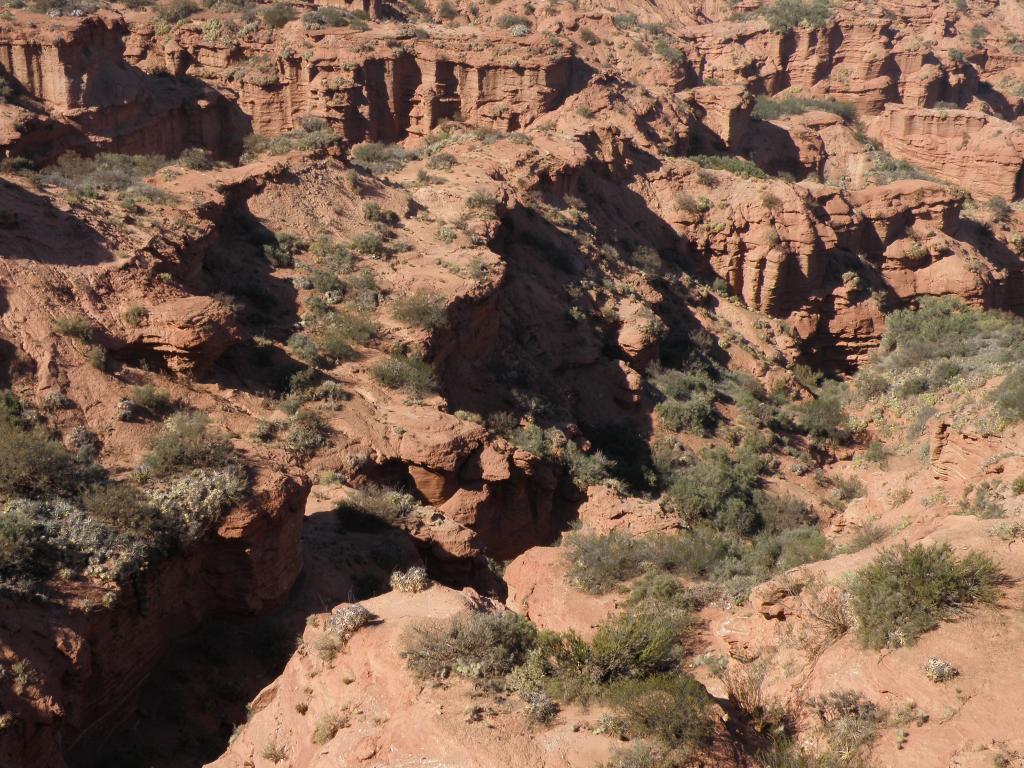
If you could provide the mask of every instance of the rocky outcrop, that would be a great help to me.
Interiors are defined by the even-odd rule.
[[[148,74],[126,62],[124,40],[129,30],[120,15],[108,12],[86,17],[54,19],[36,17],[42,24],[5,22],[0,29],[0,75],[21,101],[5,108],[5,153],[49,161],[68,149],[84,152],[99,150],[140,154],[176,155],[187,146],[205,147],[221,157],[238,154],[241,125],[237,111],[216,91],[195,80],[183,80]]]
[[[1015,125],[983,113],[963,110],[939,110],[912,108],[891,104],[870,125],[871,134],[879,138],[894,156],[944,180],[963,187],[982,197],[999,196],[1009,201],[1024,195],[1024,159],[1024,130]]]
[[[279,601],[295,581],[302,567],[300,533],[308,483],[304,478],[264,468],[257,471],[247,502],[229,511],[216,530],[186,553],[163,560],[115,592],[89,583],[63,585],[60,595],[40,603],[0,597],[0,657],[10,663],[22,659],[34,673],[26,685],[6,681],[0,692],[3,711],[14,714],[14,721],[0,734],[0,762],[7,765],[63,766],[63,757],[89,753],[92,747],[102,742],[119,715],[131,707],[133,694],[173,639],[214,613],[258,612]]]
[[[441,623],[462,611],[486,608],[489,603],[470,591],[459,592],[436,585],[426,592],[413,595],[396,591],[362,603],[374,618],[370,625],[356,632],[333,661],[325,661],[315,653],[300,652],[293,656],[280,677],[257,696],[251,706],[251,715],[223,755],[210,768],[241,768],[259,763],[267,743],[286,750],[290,761],[299,767],[319,763],[343,765],[376,764],[462,764],[493,768],[515,765],[530,768],[586,768],[606,761],[615,740],[574,726],[584,714],[571,706],[551,725],[539,730],[528,723],[521,699],[509,696],[499,703],[471,698],[471,685],[456,679],[426,685],[411,675],[401,655],[412,627]],[[302,645],[309,648],[328,632],[327,615],[320,614],[306,625]],[[341,724],[333,738],[316,743],[312,737],[317,723],[332,715]]]

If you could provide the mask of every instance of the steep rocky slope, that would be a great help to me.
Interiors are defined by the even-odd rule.
[[[4,397],[0,399],[0,764],[13,766],[186,765],[723,765],[1015,765],[1021,760],[1011,719],[1020,688],[1002,672],[1014,652],[1018,524],[1019,321],[1021,281],[1022,103],[1024,18],[1015,4],[677,3],[454,3],[98,5],[47,0],[5,10],[0,21],[0,285]],[[856,609],[855,577],[899,543],[945,544],[993,558],[993,576],[917,635],[887,634],[880,651]],[[959,682],[935,683],[920,671],[933,657],[957,667]]]

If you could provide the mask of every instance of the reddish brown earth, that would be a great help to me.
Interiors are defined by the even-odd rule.
[[[98,437],[98,461],[114,478],[129,478],[160,426],[156,419],[119,419],[119,405],[138,384],[165,388],[178,405],[206,412],[250,466],[251,488],[193,548],[161,558],[131,584],[55,574],[33,594],[0,590],[0,671],[22,660],[36,670],[29,683],[0,674],[0,767],[111,765],[264,767],[267,743],[287,745],[287,765],[599,766],[621,744],[600,725],[603,709],[566,706],[550,726],[529,723],[517,698],[452,679],[429,685],[412,677],[400,653],[407,626],[465,610],[514,610],[541,628],[589,637],[624,605],[626,590],[588,596],[570,584],[562,534],[574,525],[596,534],[680,533],[688,525],[646,481],[592,483],[571,471],[574,454],[640,458],[671,431],[654,411],[651,364],[698,355],[804,398],[796,364],[844,376],[869,362],[892,311],[950,295],[975,308],[1021,311],[1024,165],[1024,13],[1009,2],[836,4],[825,23],[773,32],[754,3],[552,3],[541,8],[500,0],[493,3],[328,3],[345,11],[344,25],[307,28],[301,16],[277,28],[259,20],[267,6],[213,6],[170,24],[146,6],[61,14],[12,7],[0,16],[0,77],[11,90],[0,105],[0,378],[69,447],[76,428]],[[1019,765],[1024,746],[1015,718],[1024,699],[1014,662],[1021,637],[1019,557],[989,530],[999,521],[952,513],[967,488],[1022,473],[1019,428],[963,430],[949,401],[925,415],[923,436],[880,468],[863,457],[886,420],[864,405],[857,443],[803,454],[829,478],[857,473],[868,491],[838,512],[794,456],[770,447],[781,466],[767,488],[809,501],[826,536],[840,545],[868,521],[892,530],[882,545],[803,566],[755,588],[747,601],[716,600],[700,611],[702,645],[687,664],[714,697],[720,732],[730,731],[726,689],[696,658],[720,654],[734,665],[767,661],[766,693],[792,713],[802,739],[814,723],[802,705],[816,694],[848,688],[891,710],[913,703],[930,716],[901,741],[890,724],[873,746],[873,766]],[[880,652],[861,649],[852,636],[809,651],[806,596],[791,584],[836,584],[886,546],[906,540],[989,552],[1014,580],[999,602],[928,634],[915,646]],[[326,302],[310,249],[286,267],[261,257],[269,232],[350,244],[385,216],[388,240],[359,254],[346,274],[348,308],[363,281],[376,334],[319,371],[337,394],[306,405],[323,419],[325,442],[304,454],[253,436],[261,421],[283,422],[286,377],[304,367],[288,338],[315,328],[314,309]],[[72,191],[45,175],[66,151],[171,157],[143,181],[152,195],[136,205],[113,189]],[[359,600],[378,618],[329,663],[311,651],[334,606]],[[437,377],[436,391],[418,395],[383,385],[372,368],[397,350],[421,351]],[[405,489],[417,508],[387,525],[351,519],[344,511],[375,483]],[[738,443],[749,427],[735,402],[719,402],[716,434],[675,436],[687,450]],[[400,316],[399,300],[421,291],[435,298],[444,321],[429,327]],[[423,563],[436,583],[423,593],[388,591],[391,571]],[[961,682],[937,688],[918,672],[931,655],[955,662]],[[321,746],[310,739],[316,717],[344,708],[350,724]],[[55,319],[83,315],[95,328],[90,343],[54,332]],[[370,141],[406,154],[372,173],[360,154]],[[547,450],[509,438],[517,427],[559,428]],[[706,765],[757,765],[735,744],[704,757]],[[789,114],[763,115],[764,98],[819,100]],[[261,632],[302,639],[260,656]],[[172,161],[188,149],[206,150],[212,162]],[[330,140],[304,144],[313,118]],[[106,365],[89,364],[89,347],[105,349]],[[893,506],[891,492],[906,486],[910,499]],[[502,15],[526,16],[530,27],[501,22]],[[147,311],[138,324],[125,318],[136,304]]]

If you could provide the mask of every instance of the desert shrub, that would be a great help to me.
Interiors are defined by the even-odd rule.
[[[275,742],[268,742],[262,749],[260,753],[262,758],[274,764],[276,764],[286,759],[289,753],[287,746],[278,744]]]
[[[532,25],[531,21],[525,17],[507,14],[504,14],[498,18],[496,22],[499,27],[506,29],[518,26],[524,26],[529,29]]]
[[[156,516],[156,512],[149,500],[138,488],[128,483],[109,483],[90,487],[83,493],[81,501],[83,509],[87,515],[102,522],[123,530],[133,530],[143,532],[149,532],[155,529],[159,522]]]
[[[374,379],[387,388],[403,390],[416,397],[422,397],[436,391],[437,383],[432,367],[418,353],[408,353],[394,352],[372,365],[370,371]]]
[[[401,322],[418,327],[428,329],[437,329],[447,325],[447,314],[444,300],[439,296],[425,289],[421,288],[409,295],[396,300],[392,307],[392,315]]]
[[[87,470],[56,440],[51,437],[40,427],[25,428],[10,417],[0,417],[0,494],[38,499],[54,496],[70,496],[81,486]]]
[[[617,530],[613,530],[605,534],[594,534],[583,531],[574,532],[565,537],[566,556],[569,563],[568,578],[572,585],[588,593],[601,594],[640,574],[648,560],[648,548],[645,541]]]
[[[403,640],[404,648],[402,655],[413,674],[424,679],[442,679],[454,674],[477,680],[489,680],[507,675],[515,667],[525,661],[527,653],[536,641],[536,630],[528,621],[511,611],[496,613],[463,612],[442,623],[421,624],[410,627]]]
[[[61,155],[56,162],[40,171],[38,177],[40,182],[78,191],[86,195],[94,194],[96,190],[107,190],[120,191],[140,182],[144,178],[153,174],[167,163],[166,157],[152,155],[130,155],[102,153],[87,158],[70,151]]]
[[[832,691],[808,700],[808,707],[819,718],[828,748],[828,753],[823,756],[826,765],[855,765],[862,764],[857,760],[874,743],[885,720],[885,713],[875,705],[854,691]]]
[[[317,718],[312,736],[313,743],[317,745],[324,745],[332,740],[340,729],[348,726],[349,722],[349,718],[347,715],[338,713],[326,713],[321,715]]]
[[[330,127],[328,122],[320,118],[306,118],[300,120],[300,126],[286,133],[273,135],[263,134],[250,134],[243,139],[244,151],[242,157],[244,162],[264,154],[279,155],[295,150],[308,151],[321,151],[338,143],[340,137]],[[264,84],[275,83],[279,77],[276,66],[268,62],[260,77]]]
[[[333,609],[327,623],[327,631],[341,638],[346,641],[360,629],[369,625],[374,618],[373,614],[361,604],[355,603],[341,606],[337,606]]]
[[[307,459],[326,443],[329,429],[326,423],[320,415],[314,411],[301,409],[290,417],[284,440],[285,446],[289,453],[301,459]]]
[[[492,211],[497,203],[493,195],[486,192],[477,190],[470,194],[466,200],[466,206],[468,210],[487,211]]]
[[[389,582],[392,589],[397,591],[409,593],[418,593],[429,588],[432,583],[427,573],[426,569],[421,566],[415,566],[405,571],[396,571],[391,574]]]
[[[345,647],[346,641],[337,635],[330,633],[325,633],[315,638],[312,644],[314,651],[321,660],[328,663],[332,662]]]
[[[689,157],[703,169],[727,171],[743,178],[767,179],[767,174],[752,162],[743,158],[734,156],[704,155],[694,155]]]
[[[343,503],[340,509],[345,510],[354,510],[366,515],[372,516],[389,523],[395,523],[405,518],[412,512],[418,508],[419,504],[413,496],[398,490],[375,484],[369,484],[351,495],[347,501]]]
[[[837,443],[844,443],[849,437],[848,416],[844,405],[842,391],[838,386],[823,386],[813,398],[805,400],[797,404],[794,409],[796,422],[801,429],[813,438],[826,440]]]
[[[868,371],[863,371],[858,376],[856,380],[856,386],[858,394],[865,399],[874,399],[884,394],[889,391],[889,383],[887,379],[876,372]]]
[[[190,0],[169,0],[156,6],[156,14],[164,21],[172,24],[183,20],[200,11],[200,7],[195,3]]]
[[[950,620],[974,604],[995,601],[1004,576],[994,562],[983,554],[973,551],[958,559],[949,545],[916,545],[912,547],[904,544],[882,552],[873,562],[856,573],[851,584],[852,608],[858,620],[858,633],[865,646],[874,648],[891,647],[913,644],[920,635],[934,628],[942,621]]]
[[[667,493],[671,506],[680,514],[691,521],[701,518],[711,521],[719,529],[745,533],[754,533],[763,524],[757,509],[760,498],[759,486],[762,472],[766,469],[765,458],[754,446],[744,445],[731,456],[725,449],[717,447],[704,450],[694,464],[678,471]]]
[[[755,572],[762,573],[782,572],[806,563],[815,562],[826,559],[831,556],[832,546],[826,537],[814,526],[804,525],[772,534],[764,534],[756,539],[751,557],[755,568]]]
[[[50,566],[47,562],[46,531],[32,515],[17,507],[8,506],[0,509],[0,579],[12,579],[20,577],[43,576],[48,574]]]
[[[620,30],[625,30],[635,28],[638,22],[638,18],[636,14],[632,13],[620,13],[612,16],[613,25]]]
[[[92,321],[81,315],[68,315],[54,320],[53,327],[54,332],[60,335],[74,338],[86,342],[90,340],[94,329]]]
[[[848,122],[854,121],[857,115],[855,106],[847,102],[843,102],[832,99],[820,99],[800,97],[780,97],[758,96],[755,107],[751,113],[753,117],[764,120],[770,120],[791,115],[797,115],[814,110],[831,112],[841,117]]]
[[[683,649],[683,638],[688,639],[693,626],[691,617],[686,612],[642,609],[626,611],[601,625],[591,641],[586,663],[588,678],[600,684],[625,679],[637,679],[673,669],[679,663]]]
[[[672,45],[665,39],[661,38],[656,41],[654,45],[654,52],[659,56],[674,65],[679,65],[685,61],[685,55],[679,49]]]
[[[837,476],[830,479],[830,482],[834,489],[836,503],[841,506],[855,499],[863,497],[867,494],[867,489],[865,484],[860,478],[851,475],[849,476]]]
[[[243,470],[233,465],[222,468],[200,468],[181,474],[148,492],[149,501],[158,511],[161,517],[171,528],[180,545],[186,546],[200,539],[220,518],[223,512],[240,500],[248,487],[248,481]]]
[[[1007,420],[1015,422],[1024,418],[1024,369],[1017,369],[1010,372],[998,386],[993,394],[997,410]]]
[[[1005,222],[1009,220],[1013,211],[1012,207],[1005,198],[998,196],[994,196],[987,201],[986,206],[992,214],[993,220],[999,222]]]
[[[610,480],[613,462],[599,450],[584,451],[575,442],[568,441],[558,456],[576,487],[584,491],[591,486],[605,483]]]
[[[411,158],[411,154],[398,145],[387,145],[379,143],[365,143],[355,146],[352,150],[351,157],[354,162],[376,173],[400,170]]]
[[[105,347],[94,345],[86,348],[84,352],[84,356],[87,362],[94,368],[100,371],[104,371],[106,367],[107,355]]]
[[[317,366],[320,362],[319,353],[316,345],[310,337],[302,333],[294,333],[288,338],[287,345],[290,352],[297,359],[310,365]]]
[[[316,345],[317,357],[321,357],[326,361],[335,364],[358,359],[360,354],[351,345],[349,335],[342,329],[335,326],[328,326],[321,331],[318,337]]]
[[[967,306],[957,297],[924,298],[917,310],[899,310],[887,316],[885,333],[880,347],[886,355],[882,362],[888,368],[898,370],[934,364],[936,381],[956,375],[947,365],[939,370],[939,363],[953,363],[960,367],[959,358],[1003,361],[1019,360],[1021,345],[1024,340],[1024,326],[1018,318],[1003,312],[978,310]]]
[[[150,441],[150,453],[143,458],[142,467],[144,474],[156,477],[165,477],[178,472],[201,468],[225,467],[235,458],[235,452],[226,434],[209,430],[209,417],[197,410],[170,416],[164,423],[164,430]]]
[[[349,247],[354,251],[360,254],[371,257],[378,258],[384,255],[386,251],[384,240],[380,233],[376,231],[370,230],[355,234],[351,239]]]
[[[456,159],[452,154],[444,152],[439,152],[430,156],[426,162],[427,167],[433,170],[450,170],[456,163]]]
[[[714,733],[714,723],[710,709],[711,699],[702,685],[685,673],[656,675],[638,680],[621,680],[611,685],[604,696],[605,700],[621,713],[632,735],[654,737],[666,745],[675,748],[684,746],[695,748],[707,745]]]
[[[925,662],[923,666],[924,672],[926,677],[933,682],[938,683],[946,682],[959,676],[959,671],[954,665],[947,661],[934,657],[929,657]]]
[[[294,265],[296,256],[306,250],[307,245],[302,239],[288,233],[274,234],[274,241],[263,246],[263,254],[271,264],[278,267],[290,267]]]
[[[655,412],[665,426],[670,430],[701,434],[713,423],[714,412],[712,395],[701,393],[693,396],[684,401],[676,400],[667,400],[660,403],[655,407]]]
[[[129,309],[124,312],[123,317],[124,321],[130,326],[135,327],[140,327],[144,322],[148,316],[148,311],[143,307],[139,305],[132,305]]]
[[[782,33],[793,29],[798,26],[817,28],[823,27],[832,17],[832,11],[828,0],[775,0],[775,2],[760,8],[758,12],[764,17],[773,31]]]
[[[273,29],[279,29],[297,17],[297,13],[294,7],[290,5],[282,3],[276,3],[263,10],[263,21],[266,26]]]
[[[173,402],[169,391],[165,389],[159,389],[151,384],[132,386],[127,399],[136,407],[141,408],[150,413],[156,415],[170,408]]]
[[[851,553],[860,551],[881,541],[887,537],[890,532],[889,529],[876,523],[868,522],[858,527],[855,531],[853,536],[841,550],[845,553]]]

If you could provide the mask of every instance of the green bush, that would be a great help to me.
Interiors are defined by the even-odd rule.
[[[528,28],[532,27],[531,21],[525,17],[507,14],[504,14],[497,19],[497,26],[506,29],[517,26],[524,26]]]
[[[432,330],[444,327],[447,323],[447,316],[445,302],[441,297],[425,289],[421,288],[408,296],[395,300],[392,309],[393,316],[401,322],[418,327]]]
[[[390,524],[399,523],[420,506],[413,496],[398,490],[375,484],[369,484],[354,493],[339,507],[339,511],[346,511],[353,510],[379,519]]]
[[[766,179],[768,175],[752,162],[743,158],[732,156],[704,155],[694,155],[689,157],[702,168],[712,170],[722,170],[744,178]]]
[[[994,397],[997,409],[1003,417],[1013,422],[1020,421],[1024,416],[1024,369],[1017,369],[1010,372],[998,386],[995,390]]]
[[[457,163],[456,159],[452,154],[444,152],[439,152],[430,156],[426,162],[427,167],[433,170],[450,170]]]
[[[191,16],[200,11],[200,7],[190,0],[170,0],[157,6],[156,11],[157,15],[163,20],[172,24],[183,20]]]
[[[132,305],[129,309],[124,312],[123,317],[124,321],[131,327],[139,327],[144,323],[148,316],[148,311],[143,307],[139,305]]]
[[[169,391],[165,389],[159,389],[151,384],[145,384],[132,387],[129,393],[128,400],[134,405],[152,414],[158,414],[170,408],[173,402]]]
[[[909,366],[934,359],[967,356],[975,351],[973,347],[1001,330],[1000,326],[1007,322],[1000,313],[979,311],[969,308],[957,297],[925,297],[917,310],[907,309],[891,313],[886,319],[886,329],[881,342],[882,350],[890,353],[900,366]],[[1021,340],[1024,336],[1018,327],[1013,340]]]
[[[349,722],[348,716],[344,714],[332,713],[326,713],[317,718],[312,736],[313,743],[317,745],[324,745],[332,740],[340,729],[348,726]]]
[[[81,315],[68,315],[55,320],[53,324],[54,332],[60,335],[75,338],[84,342],[88,342],[91,338],[94,328],[92,321]]]
[[[285,436],[285,446],[289,453],[301,459],[307,459],[326,443],[329,430],[327,424],[319,414],[314,411],[302,409],[291,416]]]
[[[242,156],[243,161],[249,161],[263,154],[280,155],[294,150],[309,151],[321,151],[337,144],[341,137],[333,131],[327,121],[319,118],[301,119],[299,127],[285,133],[273,135],[265,134],[250,134],[243,139],[244,152]],[[276,65],[269,64],[262,76],[268,84],[277,82],[278,76]]]
[[[856,120],[857,114],[855,106],[847,102],[843,102],[832,99],[820,99],[801,97],[780,97],[758,96],[755,106],[751,114],[755,118],[765,120],[771,120],[790,115],[798,115],[814,110],[831,112],[841,117],[844,121],[851,122]]]
[[[674,669],[681,659],[684,638],[688,638],[694,624],[688,614],[668,611],[640,609],[627,611],[602,624],[591,641],[587,661],[588,677],[595,682],[602,683],[631,678],[635,679]]]
[[[155,155],[130,155],[102,153],[87,158],[70,151],[61,155],[55,163],[44,168],[38,175],[40,182],[74,190],[86,196],[95,195],[96,190],[107,190],[120,191],[138,183],[167,164],[167,158]]]
[[[415,353],[406,354],[395,352],[371,365],[370,372],[374,379],[387,388],[403,390],[417,397],[423,397],[436,391],[437,383],[431,366],[419,355]]]
[[[70,496],[82,485],[86,470],[60,443],[52,438],[41,427],[25,428],[8,417],[0,418],[0,494],[38,499],[54,496]]]
[[[384,240],[380,233],[371,230],[355,234],[350,241],[350,248],[357,253],[367,256],[378,258],[384,255],[386,251]]]
[[[264,255],[272,265],[286,268],[294,266],[296,257],[307,249],[307,243],[297,236],[285,233],[274,234],[274,242],[263,246]]]
[[[279,29],[295,19],[297,15],[295,8],[290,5],[282,3],[277,3],[263,10],[263,21],[266,26],[272,29]]]
[[[150,441],[151,452],[143,458],[144,473],[157,477],[164,477],[180,472],[200,468],[224,467],[235,458],[235,452],[228,437],[222,433],[209,431],[209,418],[198,410],[174,415],[165,421],[163,431]]]
[[[673,431],[703,434],[714,421],[714,412],[712,396],[705,394],[697,394],[684,401],[676,400],[666,400],[656,406],[655,411],[665,427]]]
[[[582,531],[574,532],[565,536],[566,556],[569,563],[568,578],[570,583],[583,591],[593,594],[605,593],[640,574],[648,561],[649,549],[644,539],[635,538],[618,530],[613,530],[606,534],[593,534]]]
[[[679,65],[685,61],[685,55],[677,48],[664,39],[658,39],[654,46],[655,53],[673,65]]]
[[[823,439],[838,443],[842,443],[849,439],[848,417],[843,400],[841,389],[835,386],[825,386],[814,397],[799,403],[794,408],[797,425],[806,433],[815,439]]]
[[[761,475],[766,468],[766,457],[753,446],[743,446],[732,455],[720,447],[705,449],[695,464],[679,470],[667,493],[670,504],[677,512],[689,520],[707,519],[720,529],[744,533],[755,533],[763,523],[757,508],[762,498],[758,489],[761,482]]]
[[[412,154],[397,145],[387,145],[379,143],[364,143],[354,147],[351,154],[352,160],[359,165],[363,166],[373,172],[386,172],[400,170],[412,158]]]
[[[766,574],[785,571],[807,563],[823,560],[831,556],[832,548],[827,538],[815,527],[806,525],[793,528],[774,534],[764,534],[755,541],[752,557],[753,572]]]
[[[704,687],[687,673],[656,675],[638,680],[621,680],[610,686],[603,698],[621,713],[632,735],[652,737],[673,748],[685,747],[698,748],[706,746],[715,733],[714,720],[711,714],[711,699]]]
[[[82,507],[90,517],[121,530],[132,530],[142,532],[151,532],[160,524],[156,512],[145,495],[136,487],[128,483],[111,483],[92,486],[82,496]]]
[[[564,447],[559,457],[576,487],[583,491],[593,485],[603,484],[610,479],[613,462],[597,449],[587,452],[580,448],[575,442],[569,441]]]
[[[0,511],[0,579],[14,579],[21,577],[42,576],[47,575],[49,569],[46,563],[46,536],[44,530],[37,520],[19,508],[6,507]]]
[[[476,680],[485,681],[503,677],[525,661],[527,654],[536,642],[537,634],[531,623],[513,612],[487,613],[468,611],[456,615],[446,622],[414,625],[404,634],[402,655],[413,674],[422,679],[443,679],[453,674]]]
[[[789,31],[798,26],[817,28],[825,26],[832,17],[833,13],[828,0],[776,0],[771,4],[760,8],[759,12],[766,20],[773,31],[781,33]]]
[[[856,573],[851,583],[852,608],[858,620],[858,633],[865,646],[873,648],[894,647],[913,644],[922,634],[935,628],[940,622],[952,619],[974,604],[995,601],[1004,578],[998,566],[984,554],[973,551],[958,559],[949,545],[916,545],[912,547],[905,544],[883,551],[873,562]]]

